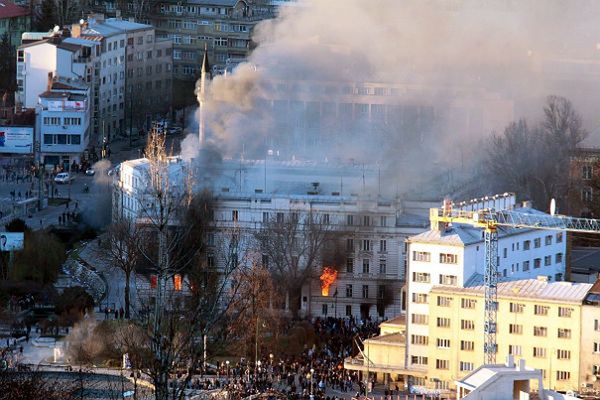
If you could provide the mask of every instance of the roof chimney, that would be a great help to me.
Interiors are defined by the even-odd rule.
[[[49,92],[52,88],[53,80],[53,72],[49,72],[47,76],[47,89]]]

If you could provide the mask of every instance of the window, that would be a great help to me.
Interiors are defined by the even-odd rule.
[[[561,253],[557,253],[555,256],[555,263],[557,264],[562,263],[563,258],[563,254]]]
[[[564,317],[571,318],[572,308],[562,307],[558,307],[558,316],[560,317]]]
[[[429,273],[419,272],[413,272],[413,282],[426,283],[430,283],[430,275]]]
[[[550,266],[552,263],[552,256],[548,255],[550,256],[545,256],[544,259],[544,266]]]
[[[457,282],[457,277],[453,275],[440,275],[439,278],[439,283],[442,285],[449,285],[456,286]]]
[[[470,362],[468,362],[460,361],[459,366],[460,371],[472,371],[474,368],[474,363]]]
[[[143,38],[144,37],[140,36],[137,39],[137,43],[138,45],[142,45],[143,43]]]
[[[413,251],[413,261],[419,261],[426,262],[430,262],[430,253],[428,252],[417,251]]]
[[[437,347],[440,348],[450,348],[450,340],[448,339],[442,339],[438,338],[437,341]]]
[[[437,296],[437,305],[441,307],[449,307],[451,306],[452,298],[448,297],[441,296]]]
[[[284,214],[281,212],[277,212],[276,215],[276,221],[279,223],[283,223],[284,221]]]
[[[424,356],[411,356],[411,363],[414,364],[423,365],[427,365],[428,363],[428,358]]]
[[[568,371],[556,371],[556,380],[559,381],[569,380],[570,378],[570,372]]]
[[[346,305],[346,308],[345,313],[347,317],[353,316],[352,315],[352,305]]]
[[[600,320],[596,320],[598,319],[594,320],[594,330],[596,331],[600,331]]]
[[[474,299],[468,299],[464,298],[462,299],[461,300],[461,308],[466,309],[474,309],[476,305],[477,301]]]
[[[446,318],[438,317],[437,320],[437,327],[449,328],[451,323],[451,322],[450,318]]]
[[[534,241],[534,247],[536,248],[540,248],[541,246],[541,238],[535,238]]]
[[[354,258],[347,258],[346,261],[346,272],[349,273],[353,273]]]
[[[55,135],[48,134],[44,134],[44,144],[53,144],[53,136]]]
[[[347,214],[347,225],[348,225],[352,226],[354,221],[353,219],[353,215],[349,214],[348,216]]]
[[[326,304],[322,304],[322,315],[327,315],[328,311],[328,305]]]
[[[541,259],[539,258],[535,258],[534,261],[534,269],[540,268],[541,264]]]
[[[423,293],[413,293],[412,296],[412,302],[418,304],[426,304],[428,301],[428,295]]]
[[[458,260],[458,259],[457,255],[453,254],[441,253],[440,256],[439,261],[440,259],[440,263],[447,264],[457,264]]]
[[[70,125],[77,126],[81,125],[81,118],[64,118],[64,125]]]
[[[593,201],[593,191],[591,187],[586,187],[581,189],[581,200],[586,203],[589,203]]]
[[[346,287],[346,297],[351,298],[353,295],[353,285],[351,284],[347,284]]]
[[[552,241],[553,237],[552,235],[548,235],[546,236],[545,237],[545,244],[546,246],[551,245],[552,245]]]
[[[352,252],[354,251],[354,240],[352,239],[347,239],[347,251]]]
[[[592,178],[593,173],[593,169],[592,165],[583,165],[582,168],[582,179],[585,180],[591,180]]]
[[[529,271],[530,267],[530,261],[524,261],[523,264],[523,269],[524,273],[525,271]]]
[[[436,369],[447,370],[449,369],[449,360],[436,359]]]
[[[369,298],[369,286],[367,285],[363,285],[362,288],[362,298],[366,299]]]
[[[509,324],[509,333],[512,334],[517,334],[521,335],[523,332],[523,326],[519,324]]]
[[[428,323],[428,315],[424,314],[411,314],[411,320],[413,324],[422,325],[427,325]]]
[[[557,359],[560,360],[570,360],[571,356],[571,352],[568,350],[557,349]]]
[[[80,145],[81,143],[81,136],[79,135],[70,135],[70,144],[73,145]]]
[[[549,307],[547,306],[538,305],[534,305],[534,314],[537,315],[547,315],[548,313]]]
[[[571,329],[562,328],[558,328],[557,335],[558,338],[563,338],[567,339],[571,338]]]
[[[475,329],[475,325],[473,320],[461,320],[461,329],[464,330],[473,330]]]
[[[469,341],[461,340],[461,350],[464,351],[474,351],[474,341]]]
[[[363,217],[363,226],[370,226],[370,216],[366,215],[364,216]]]
[[[263,212],[262,215],[262,221],[263,223],[267,223],[269,220],[269,213],[267,212]]]
[[[519,356],[522,354],[522,347],[519,345],[509,345],[509,354]]]
[[[509,306],[510,308],[510,312],[513,313],[523,313],[524,308],[524,304],[520,303],[513,303],[511,302]]]
[[[237,220],[238,222],[238,217],[239,215],[238,210],[232,210],[232,221],[236,222]]]
[[[546,337],[547,335],[547,328],[545,327],[538,326],[534,326],[533,331],[534,336],[542,337]]]
[[[411,335],[411,344],[420,345],[428,345],[428,338],[427,336],[419,335]]]
[[[368,274],[370,269],[370,260],[368,259],[363,259],[362,268],[362,273],[364,274]]]
[[[387,252],[387,242],[384,238],[383,240],[380,240],[380,252],[383,253]]]
[[[380,216],[380,226],[385,227],[387,226],[387,217],[385,216]]]
[[[323,224],[330,224],[330,215],[326,213],[327,214],[323,214]]]
[[[44,125],[60,125],[61,120],[60,117],[44,117],[43,120]]]
[[[536,358],[546,358],[546,348],[538,347],[534,347],[533,350],[533,357]]]
[[[600,342],[594,342],[593,347],[593,353],[597,353],[596,354],[600,353]]]
[[[362,250],[365,251],[370,251],[371,249],[371,240],[367,239],[363,239],[362,242]]]
[[[382,274],[386,274],[387,272],[387,264],[386,259],[380,259],[379,262],[379,273]]]
[[[525,251],[530,249],[531,242],[529,241],[531,240],[526,240],[525,242],[524,240],[523,246],[523,250]]]
[[[556,243],[562,243],[563,239],[563,234],[564,233],[560,232],[556,234]]]

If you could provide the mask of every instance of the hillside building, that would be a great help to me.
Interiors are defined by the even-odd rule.
[[[16,5],[12,0],[0,0],[0,38],[7,34],[11,45],[15,48],[21,44],[21,34],[31,29],[31,13],[27,8]]]

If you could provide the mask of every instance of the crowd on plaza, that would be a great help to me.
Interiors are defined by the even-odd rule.
[[[280,397],[295,399],[315,398],[332,400],[337,398],[335,393],[351,395],[365,392],[364,383],[355,371],[348,371],[343,368],[344,359],[358,352],[357,348],[361,340],[377,335],[379,330],[379,321],[333,318],[322,319],[318,318],[311,322],[315,335],[315,343],[298,355],[283,354],[279,355],[270,354],[259,359],[258,363],[242,361],[231,365],[223,363],[219,366],[218,378],[192,381],[192,388],[206,390],[225,389],[232,398],[242,398],[261,393],[273,398]]]

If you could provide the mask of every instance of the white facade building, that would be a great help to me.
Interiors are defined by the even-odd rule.
[[[405,277],[404,244],[407,237],[423,231],[427,228],[430,203],[410,202],[397,199],[387,200],[377,196],[370,196],[360,187],[370,187],[376,174],[361,167],[291,163],[269,160],[266,170],[264,163],[253,161],[225,161],[215,169],[204,168],[204,173],[196,174],[200,187],[210,187],[215,195],[214,227],[218,233],[234,227],[240,231],[240,240],[250,243],[254,234],[266,222],[275,219],[287,220],[294,215],[317,215],[328,225],[332,232],[340,233],[339,240],[343,257],[342,265],[337,265],[338,275],[327,296],[322,294],[319,276],[324,265],[315,265],[316,276],[303,288],[300,301],[301,309],[305,315],[325,317],[392,318],[402,312],[402,289]],[[146,185],[147,159],[122,162],[113,193],[113,218],[137,218],[140,212],[140,193]],[[173,178],[187,170],[185,162],[173,159],[170,165],[171,186],[177,187]],[[223,263],[223,258],[208,252],[207,262]],[[236,254],[238,260],[249,260],[246,254]],[[260,249],[245,249],[260,254]]]
[[[485,247],[482,229],[459,224],[455,224],[446,227],[442,226],[409,238],[407,242],[408,261],[407,278],[408,287],[407,294],[407,367],[425,370],[427,366],[419,362],[427,358],[427,346],[419,346],[417,342],[424,337],[428,337],[429,331],[427,323],[429,314],[428,297],[432,287],[438,285],[449,285],[461,287],[470,286],[470,281],[478,280],[485,271]],[[566,247],[566,233],[541,230],[518,229],[498,227],[498,271],[500,280],[510,280],[531,279],[541,275],[547,276],[549,281],[560,281],[565,279],[567,245]],[[520,208],[515,206],[513,197],[504,207],[529,213],[543,213],[529,208]],[[472,209],[484,208],[473,204]],[[495,208],[500,208],[501,204],[495,204]]]
[[[55,79],[50,90],[40,94],[37,115],[37,124],[41,139],[41,154],[43,163],[47,165],[59,165],[67,171],[72,163],[80,164],[80,156],[87,147],[90,139],[90,117],[91,113],[90,96],[90,88],[86,83],[80,80],[64,80],[60,79]]]

